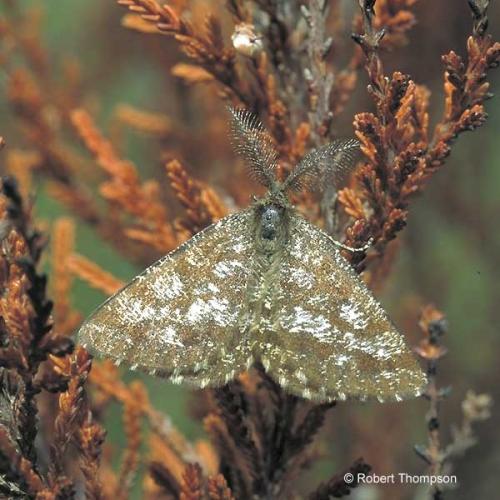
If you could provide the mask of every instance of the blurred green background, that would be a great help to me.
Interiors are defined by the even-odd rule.
[[[446,313],[449,323],[449,333],[445,340],[450,352],[440,365],[440,384],[453,386],[453,392],[443,406],[443,437],[449,438],[450,423],[460,421],[460,404],[467,389],[490,393],[496,401],[500,400],[500,284],[500,140],[500,100],[496,98],[486,103],[490,119],[481,130],[461,136],[445,167],[432,179],[428,188],[413,204],[408,226],[401,235],[402,244],[397,263],[381,295],[382,302],[413,344],[418,340],[416,322],[420,305],[430,302]],[[124,10],[111,1],[93,0],[36,1],[24,0],[17,3],[26,8],[35,6],[40,9],[42,38],[46,45],[53,79],[57,79],[64,57],[77,58],[82,74],[82,105],[91,107],[101,128],[109,134],[114,107],[123,103],[172,116],[184,114],[192,124],[194,137],[204,132],[197,120],[197,107],[200,103],[195,91],[188,94],[183,84],[169,75],[170,66],[179,59],[177,45],[167,38],[137,34],[119,26]],[[438,3],[419,1],[415,8],[419,23],[410,33],[409,46],[383,57],[388,71],[395,69],[410,73],[415,80],[433,90],[432,121],[436,122],[442,111],[442,70],[440,55],[451,49],[463,54],[466,36],[470,31],[470,18],[465,1],[442,0]],[[478,428],[479,442],[456,467],[462,488],[449,494],[449,498],[495,498],[500,488],[500,422],[495,404],[493,418]],[[179,428],[193,439],[203,434],[200,424],[188,416],[189,392],[165,382],[124,371],[126,381],[138,376],[147,383],[154,406],[168,414]],[[386,407],[364,408],[353,402],[332,413],[331,444],[326,445],[331,460],[343,467],[349,461],[343,456],[352,445],[343,436],[354,418],[374,423],[374,434],[380,425],[387,425],[385,418]],[[126,282],[142,268],[126,261],[84,224],[78,224],[76,250]],[[143,179],[162,172],[162,145],[154,138],[127,131],[120,136],[122,152],[138,164]],[[390,410],[409,420],[405,462],[418,471],[423,466],[411,452],[412,443],[425,441],[425,401],[407,402],[405,410]],[[44,181],[35,184],[35,217],[49,223],[66,213],[65,208],[45,194]],[[352,134],[352,113],[372,108],[365,91],[366,80],[362,73],[358,89],[337,129],[344,136]],[[77,309],[85,316],[106,297],[77,280],[71,299]],[[0,131],[9,146],[23,147],[23,143],[5,99],[0,100]],[[108,416],[107,429],[110,441],[119,448],[123,440],[118,407],[113,407]],[[197,157],[189,164],[194,175],[210,180],[217,169],[217,159],[210,155],[203,165]],[[490,11],[491,31],[500,38],[500,5],[493,1]],[[492,72],[492,91],[500,94],[500,74]],[[350,52],[349,21],[344,27],[346,41],[340,46]],[[5,87],[7,70],[3,68],[0,83]],[[321,472],[331,468],[331,461],[325,461]],[[410,491],[403,489],[401,495],[411,497]],[[345,2],[345,11],[351,8],[350,2]],[[363,453],[363,441],[357,449]]]

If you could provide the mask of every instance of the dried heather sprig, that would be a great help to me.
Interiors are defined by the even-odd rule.
[[[174,159],[166,163],[166,171],[172,188],[176,196],[180,202],[186,209],[186,217],[177,221],[177,229],[182,230],[185,234],[190,236],[198,232],[227,214],[227,210],[221,200],[209,187],[194,179],[190,178],[181,162]]]
[[[333,115],[330,106],[331,94],[335,78],[334,72],[328,70],[326,61],[333,44],[333,39],[326,34],[326,20],[329,9],[328,3],[323,0],[312,0],[308,6],[302,5],[302,13],[309,27],[309,34],[307,42],[308,58],[311,66],[305,70],[305,75],[308,85],[310,108],[310,120],[313,140],[315,146],[319,146],[322,138],[328,137]]]
[[[159,185],[154,181],[141,184],[136,168],[131,162],[120,158],[109,141],[103,137],[86,111],[79,109],[74,111],[71,116],[73,124],[88,149],[95,157],[99,165],[109,176],[109,180],[101,185],[101,194],[111,203],[134,217],[138,224],[138,228],[127,228],[123,231],[130,237],[146,243],[162,252],[167,252],[176,246],[177,242],[164,205],[159,198]]]
[[[341,111],[355,87],[357,69],[366,62],[377,112],[357,115],[355,126],[367,160],[351,187],[341,192],[339,199],[355,222],[348,230],[348,242],[354,247],[376,235],[380,254],[406,222],[408,200],[444,162],[458,133],[479,127],[486,117],[482,103],[491,95],[484,75],[498,64],[498,47],[487,34],[486,0],[470,0],[474,32],[468,43],[466,62],[453,53],[444,56],[446,110],[433,138],[429,140],[428,91],[397,71],[386,79],[378,51],[400,46],[415,19],[410,9],[415,0],[362,0],[363,12],[354,23],[360,45],[345,70],[331,73],[327,63],[326,2],[312,1],[306,16],[315,27],[306,43],[315,61],[298,48],[303,40],[299,6],[281,2],[258,1],[251,7],[239,0],[228,1],[231,14],[240,22],[252,23],[252,30],[263,39],[264,51],[250,59],[239,56],[223,41],[220,19],[201,9],[183,13],[183,1],[166,5],[156,0],[122,0],[132,14],[126,17],[127,25],[147,33],[165,33],[178,39],[195,64],[174,66],[174,72],[188,81],[217,82],[224,97],[245,102],[267,118],[280,152],[280,172],[302,157],[310,145],[331,130],[331,119]],[[105,363],[94,367],[95,406],[100,414],[112,396],[126,407],[131,459],[124,459],[125,476],[132,477],[136,462],[138,416],[145,417],[152,428],[150,472],[164,491],[149,486],[150,498],[159,498],[161,493],[178,497],[182,489],[185,498],[243,498],[262,490],[286,497],[293,479],[309,457],[308,446],[321,425],[327,407],[307,407],[287,396],[261,374],[243,376],[238,384],[213,400],[205,423],[217,447],[217,457],[205,441],[205,453],[171,428],[168,420],[120,380],[116,370]],[[104,433],[92,417],[78,381],[84,372],[57,374],[58,359],[45,361],[47,353],[63,355],[72,347],[52,332],[45,332],[37,344],[32,338],[38,320],[47,329],[50,324],[42,306],[48,307],[41,281],[33,278],[37,271],[25,264],[32,256],[27,217],[15,209],[18,197],[12,189],[10,197],[0,197],[0,212],[10,214],[0,227],[5,253],[0,255],[0,286],[9,287],[9,293],[0,298],[6,318],[0,324],[2,380],[0,435],[1,462],[11,481],[6,487],[47,499],[72,494],[74,479],[66,469],[57,484],[51,484],[17,448],[16,435],[32,426],[22,421],[28,408],[24,402],[40,392],[54,391],[63,401],[55,437],[67,447],[64,437],[73,434],[69,441],[76,446],[88,498],[112,497],[121,486],[106,459],[100,468],[99,459]],[[156,188],[134,181],[132,190],[120,175],[130,171],[115,152],[116,169],[103,193],[116,206],[127,209],[137,224],[125,228],[115,209],[103,214],[80,186],[85,177],[78,174],[81,164],[66,146],[62,135],[68,110],[78,105],[67,96],[58,100],[58,87],[47,79],[47,58],[43,55],[36,25],[27,27],[2,23],[0,37],[8,30],[28,62],[29,70],[8,70],[10,104],[23,127],[22,135],[38,158],[37,170],[51,180],[50,192],[115,244],[130,258],[135,258],[138,251],[127,244],[131,238],[160,253],[176,245],[183,238],[226,213],[217,196],[205,185],[178,171],[174,181],[176,193],[188,210],[181,223],[185,230],[166,244],[155,213],[144,210],[144,199],[163,209]],[[471,423],[488,415],[488,397],[471,395],[464,402],[464,423],[458,430],[455,451],[472,440]],[[120,286],[120,281],[75,255],[66,259],[77,272],[109,294]],[[123,116],[128,125],[160,134],[167,133],[166,121],[128,112]],[[349,490],[338,474],[312,494],[312,499],[347,494]],[[428,360],[443,353],[440,346],[427,343],[420,352]],[[313,217],[318,217],[312,200],[301,198],[299,203]],[[317,75],[309,88],[304,83],[304,68]],[[67,304],[62,299],[55,320],[66,317]],[[197,29],[186,20],[206,19],[205,29]],[[70,285],[56,282],[56,299]],[[215,120],[209,137],[222,136]],[[303,110],[312,109],[308,124]],[[242,430],[242,436],[232,436],[235,428]],[[23,192],[28,190],[29,180],[22,182]],[[373,272],[384,272],[381,264]],[[31,34],[23,41],[22,32]],[[44,438],[51,444],[50,432]],[[215,474],[220,461],[221,474]],[[62,265],[56,274],[62,277]],[[170,124],[177,131],[175,119]]]
[[[203,483],[201,467],[197,464],[188,464],[184,471],[179,500],[202,500],[205,496],[203,489]]]
[[[290,492],[291,483],[309,459],[308,450],[315,436],[322,426],[326,412],[334,404],[316,405],[310,406],[296,398],[285,394],[279,386],[267,376],[263,368],[258,366],[256,372],[242,377],[228,386],[214,392],[216,406],[204,420],[205,426],[213,440],[221,456],[221,471],[225,476],[234,496],[239,499],[254,495],[265,497],[271,495],[285,499]]]
[[[350,495],[351,490],[355,488],[359,485],[358,475],[361,474],[367,475],[372,468],[360,458],[355,461],[348,469],[338,474],[336,474],[327,482],[322,484],[312,493],[308,497],[309,500],[327,500],[331,498],[339,498]],[[347,482],[346,477],[350,474],[352,478],[352,482]]]
[[[20,444],[23,455],[30,460],[35,461],[34,440],[36,433],[36,415],[37,411],[34,398],[39,391],[34,380],[41,362],[50,354],[62,356],[73,348],[71,341],[51,334],[51,321],[50,316],[52,304],[45,296],[46,277],[37,273],[36,266],[44,243],[39,233],[31,228],[28,215],[13,179],[3,178],[1,182],[0,207],[3,228],[1,262],[2,269],[1,286],[5,292],[0,299],[0,315],[3,319],[7,346],[0,350],[0,364],[16,370],[22,379],[24,386],[24,393],[18,418],[22,437]]]
[[[419,324],[424,337],[415,351],[427,364],[428,387],[424,395],[429,401],[429,409],[426,417],[428,434],[428,446],[415,445],[415,450],[418,456],[424,460],[429,466],[429,474],[433,476],[442,476],[451,474],[454,460],[460,457],[477,442],[472,427],[474,423],[486,420],[490,417],[491,397],[486,394],[477,395],[469,390],[465,399],[462,403],[463,419],[461,426],[452,430],[453,441],[444,448],[442,444],[440,432],[441,426],[440,404],[448,395],[451,389],[438,387],[437,380],[438,361],[447,353],[446,349],[442,344],[442,337],[447,331],[447,323],[443,314],[432,306],[427,306],[422,312]],[[441,500],[447,484],[437,484],[430,487],[430,494],[434,500]]]
[[[160,32],[173,36],[179,41],[184,52],[210,74],[221,84],[221,91],[225,96],[235,98],[248,107],[253,107],[247,88],[237,71],[235,61],[235,50],[231,47],[225,47],[220,22],[214,15],[207,15],[204,28],[204,33],[200,34],[200,30],[193,27],[191,23],[183,19],[175,9],[168,5],[162,5],[155,0],[117,0],[118,4],[141,16],[144,21],[154,24]]]
[[[72,275],[68,272],[67,261],[73,249],[75,234],[75,228],[73,220],[66,218],[61,218],[56,221],[53,228],[51,245],[52,253],[51,258],[53,280],[51,289],[52,288],[54,299],[54,311],[53,313],[56,330],[62,335],[70,336],[81,321],[81,315],[72,308],[70,302],[70,292],[72,284]]]
[[[85,482],[85,489],[86,497],[91,500],[100,500],[104,498],[102,485],[99,477],[100,471],[100,462],[102,447],[105,437],[105,432],[101,426],[93,421],[91,414],[89,412],[87,417],[83,422],[76,437],[76,444],[80,453],[79,463]]]
[[[59,410],[54,423],[54,438],[50,449],[51,457],[51,462],[49,470],[49,483],[54,490],[72,488],[72,483],[66,476],[64,458],[68,446],[77,436],[83,420],[88,416],[85,405],[84,385],[87,379],[91,364],[90,355],[80,346],[70,357],[61,358],[51,357],[55,372],[69,381],[66,390],[59,395]]]
[[[226,480],[222,474],[218,474],[214,477],[209,478],[207,487],[208,491],[208,498],[211,500],[236,500],[227,484]]]
[[[173,125],[171,120],[163,114],[146,111],[127,104],[119,104],[114,111],[114,115],[115,119],[137,131],[150,135],[157,136],[161,138],[165,137],[171,133],[173,129]]]
[[[92,287],[108,295],[112,295],[124,286],[126,284],[110,273],[100,268],[97,264],[78,254],[72,254],[67,257],[66,264],[68,271],[86,282]]]
[[[369,90],[376,105],[376,113],[363,113],[356,115],[354,125],[356,133],[367,161],[357,174],[357,181],[363,192],[340,196],[340,202],[348,202],[348,206],[366,206],[364,216],[359,218],[347,231],[347,240],[350,245],[360,245],[369,236],[373,237],[380,255],[385,246],[406,224],[409,197],[419,191],[428,178],[443,164],[450,151],[451,143],[462,132],[475,129],[485,121],[486,117],[482,103],[488,96],[487,71],[497,66],[500,60],[500,44],[493,42],[491,36],[485,34],[486,4],[480,8],[480,21],[475,21],[472,35],[468,41],[468,61],[466,66],[453,51],[443,58],[446,66],[445,100],[445,116],[437,126],[432,141],[428,137],[428,92],[414,83],[407,75],[396,72],[390,78],[385,76],[378,49],[385,32],[374,25],[374,0],[360,0],[364,32],[353,35],[354,39],[363,49],[366,59],[366,68],[370,81]],[[359,267],[364,257],[359,253],[353,256],[354,262]]]
[[[3,340],[3,346],[0,350],[0,360],[3,380],[9,383],[2,389],[11,401],[17,401],[10,413],[3,410],[0,431],[3,441],[1,450],[10,459],[1,461],[2,472],[8,480],[0,486],[8,496],[23,494],[36,495],[40,498],[73,497],[75,489],[74,479],[68,476],[63,458],[68,444],[75,438],[83,410],[83,386],[90,367],[90,361],[85,351],[79,349],[70,357],[66,356],[73,350],[73,343],[67,338],[53,333],[50,315],[52,304],[45,296],[46,280],[36,269],[43,244],[42,236],[31,228],[30,221],[13,179],[2,178],[1,183],[0,206],[0,217],[2,221],[2,251],[0,255],[1,282],[3,293],[0,299],[0,311]],[[53,440],[50,445],[52,461],[45,476],[38,471],[38,455],[34,443],[38,432],[37,412],[38,406],[35,397],[43,391],[59,393],[59,409],[56,416]]]
[[[138,468],[140,456],[140,447],[142,443],[141,431],[142,419],[142,412],[139,408],[143,405],[147,398],[144,386],[138,381],[130,385],[131,391],[137,400],[134,404],[129,403],[124,405],[123,417],[125,434],[127,439],[127,446],[124,452],[120,471],[118,479],[118,490],[115,495],[119,500],[129,498],[131,487]]]

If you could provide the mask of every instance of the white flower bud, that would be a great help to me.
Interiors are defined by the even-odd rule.
[[[231,38],[233,45],[237,52],[248,57],[253,57],[262,51],[263,45],[262,37],[256,33],[253,25],[246,23],[241,23],[236,26]]]

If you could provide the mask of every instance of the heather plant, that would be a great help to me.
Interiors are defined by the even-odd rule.
[[[486,101],[492,97],[488,77],[500,62],[500,45],[488,32],[488,0],[448,1],[432,8],[438,20],[460,10],[463,56],[452,50],[441,56],[444,86],[440,95],[406,72],[421,73],[420,40],[410,39],[417,22],[416,8],[424,17],[420,25],[452,35],[450,25],[437,25],[426,11],[432,7],[416,0],[384,0],[283,2],[271,0],[213,2],[142,0],[99,2],[93,6],[98,23],[78,26],[86,38],[80,44],[98,60],[93,72],[80,62],[70,41],[47,47],[42,7],[49,18],[60,6],[35,2],[1,1],[0,60],[2,71],[2,104],[0,169],[0,496],[4,498],[68,499],[75,498],[178,498],[187,499],[308,498],[375,498],[379,488],[384,498],[460,498],[460,488],[451,491],[446,484],[366,486],[358,477],[404,471],[427,476],[452,475],[465,461],[479,476],[466,491],[492,496],[500,485],[471,449],[477,443],[476,424],[490,418],[492,396],[472,391],[455,351],[444,346],[456,328],[426,296],[407,301],[401,322],[429,380],[421,401],[389,404],[367,403],[365,416],[354,409],[360,402],[341,401],[318,404],[289,394],[258,364],[221,388],[189,391],[189,409],[182,408],[180,392],[144,376],[134,378],[108,360],[94,359],[73,337],[89,308],[81,304],[83,285],[109,297],[126,283],[119,266],[106,266],[90,256],[96,248],[106,248],[114,259],[138,271],[225,215],[247,206],[252,194],[259,191],[231,150],[227,106],[249,109],[265,124],[277,155],[277,176],[283,180],[308,152],[340,138],[357,139],[361,149],[355,165],[334,178],[317,174],[316,189],[297,189],[290,200],[305,217],[348,246],[363,250],[343,253],[370,288],[378,292],[392,279],[399,254],[404,253],[403,231],[422,207],[417,200],[431,189],[439,170],[447,183],[437,197],[458,210],[462,205],[453,198],[456,139],[487,122]],[[97,124],[104,108],[97,90],[122,69],[151,85],[155,109],[114,101],[106,127]],[[183,426],[181,415],[187,412],[203,426],[202,438]],[[491,381],[498,373],[485,371],[476,390],[496,390]],[[482,339],[478,329],[469,356],[477,365]],[[478,214],[474,220],[478,235],[491,234],[491,227]],[[146,59],[158,70],[153,84],[140,62]],[[452,428],[449,406],[460,407],[460,423]],[[53,202],[57,209],[42,218],[37,214]],[[414,47],[408,60],[397,55],[408,47]],[[93,238],[86,246],[81,231]],[[459,399],[450,398],[449,382]]]

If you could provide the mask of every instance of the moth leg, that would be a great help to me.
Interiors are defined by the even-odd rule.
[[[374,240],[373,238],[370,238],[367,243],[363,246],[357,248],[346,245],[332,238],[331,237],[331,241],[337,246],[345,250],[347,250],[354,253],[367,251],[372,245]]]

